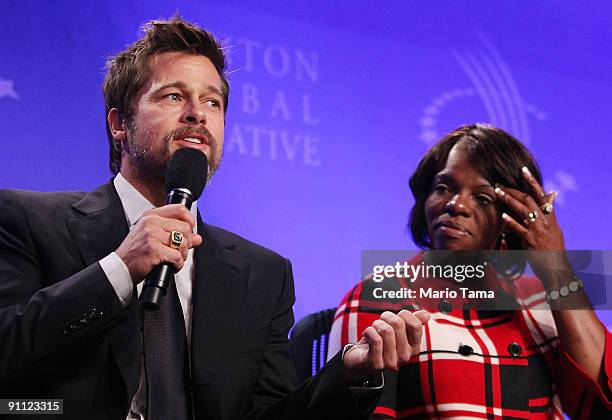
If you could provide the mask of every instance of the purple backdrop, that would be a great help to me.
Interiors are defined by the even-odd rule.
[[[415,248],[404,226],[412,203],[407,181],[420,157],[440,135],[465,122],[491,122],[510,131],[529,146],[543,167],[547,188],[560,191],[556,205],[569,249],[611,249],[612,192],[606,186],[610,177],[607,137],[612,89],[611,26],[606,22],[612,8],[607,2],[500,2],[476,1],[467,6],[451,1],[378,5],[365,1],[308,1],[290,5],[283,1],[188,2],[82,1],[45,2],[24,0],[2,3],[0,83],[0,187],[45,190],[89,190],[109,179],[103,106],[100,91],[105,57],[118,51],[138,37],[138,27],[151,18],[171,16],[176,10],[222,37],[230,52],[232,89],[226,131],[226,150],[222,167],[204,197],[205,219],[283,253],[293,261],[298,299],[295,308],[297,318],[337,304],[346,290],[359,279],[361,250]],[[610,312],[599,313],[611,325]]]

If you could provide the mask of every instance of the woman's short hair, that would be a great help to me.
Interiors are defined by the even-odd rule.
[[[493,185],[498,184],[527,192],[531,191],[522,174],[521,167],[526,166],[541,185],[542,181],[541,173],[535,159],[523,144],[515,138],[503,130],[490,125],[482,124],[473,124],[462,126],[449,133],[430,149],[421,160],[410,179],[410,187],[415,199],[415,203],[410,213],[409,226],[414,242],[422,248],[431,248],[432,244],[427,227],[424,210],[424,204],[431,192],[434,176],[444,169],[449,153],[454,146],[460,142],[466,146],[472,163],[485,179]],[[510,232],[506,237],[509,249],[521,249],[520,238]]]

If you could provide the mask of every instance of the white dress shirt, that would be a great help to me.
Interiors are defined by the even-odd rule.
[[[127,306],[132,298],[133,282],[127,267],[117,253],[113,252],[99,261],[102,268],[115,291],[122,305]],[[124,210],[130,230],[138,221],[145,210],[156,208],[119,173],[114,180],[114,184]],[[175,276],[177,290],[184,318],[188,352],[190,356],[191,330],[192,295],[193,273],[193,249],[190,249],[183,268]],[[141,371],[140,385],[132,401],[131,408],[126,420],[139,419],[145,419],[146,405],[146,393],[145,376]],[[197,221],[197,202],[194,202],[191,208],[191,213]],[[142,293],[143,281],[137,285],[138,297]],[[193,227],[193,232],[197,234],[197,223]]]

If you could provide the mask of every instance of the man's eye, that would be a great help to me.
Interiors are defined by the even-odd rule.
[[[221,105],[220,101],[214,99],[210,99],[205,102],[212,108],[217,108],[217,109],[221,107]]]
[[[164,96],[170,100],[170,101],[174,102],[178,102],[181,98],[180,94],[176,93],[171,93]]]

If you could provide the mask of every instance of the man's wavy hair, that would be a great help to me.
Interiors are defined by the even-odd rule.
[[[133,121],[136,100],[139,94],[148,81],[150,76],[149,62],[155,55],[167,52],[183,52],[187,54],[200,55],[209,58],[217,71],[222,81],[223,108],[226,113],[229,97],[229,85],[226,72],[226,57],[219,42],[208,32],[196,25],[185,21],[178,15],[168,20],[153,20],[143,25],[144,37],[132,44],[127,49],[108,59],[106,65],[107,72],[102,87],[105,104],[105,120],[112,107],[118,110],[120,118],[124,120],[129,124]],[[121,147],[114,141],[108,121],[106,127],[110,150],[109,166],[112,173],[116,174],[120,171],[121,163]]]
[[[461,126],[445,136],[424,155],[410,179],[410,187],[415,199],[415,203],[410,213],[409,226],[414,242],[421,248],[432,249],[432,244],[427,227],[424,209],[425,202],[431,192],[434,178],[445,167],[448,156],[451,150],[457,143],[461,142],[466,145],[471,162],[487,181],[494,185],[498,184],[530,193],[530,187],[522,174],[521,167],[526,166],[531,172],[540,184],[542,184],[542,176],[536,161],[524,145],[512,136],[501,129],[486,124],[474,124]],[[509,249],[521,249],[521,242],[519,236],[509,231],[506,235],[506,240]],[[508,213],[508,208],[500,210]]]

